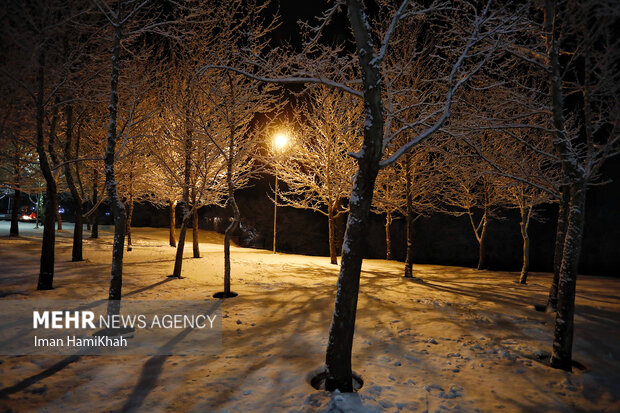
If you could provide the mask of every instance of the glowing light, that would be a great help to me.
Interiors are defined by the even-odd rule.
[[[274,143],[276,147],[276,148],[281,149],[285,147],[287,145],[288,141],[288,136],[283,133],[280,133],[274,136]]]

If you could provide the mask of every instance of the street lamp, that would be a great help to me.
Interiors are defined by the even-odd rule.
[[[277,161],[275,164],[275,185],[274,208],[273,231],[273,253],[276,254],[276,241],[277,225],[278,187],[278,176]],[[283,133],[279,133],[274,136],[274,141],[273,141],[275,148],[277,154],[283,151],[288,142],[288,136]]]

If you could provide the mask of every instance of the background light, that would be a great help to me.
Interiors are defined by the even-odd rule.
[[[281,134],[277,134],[274,138],[274,143],[277,148],[282,148],[286,145],[288,141],[288,137],[284,134],[280,133]]]

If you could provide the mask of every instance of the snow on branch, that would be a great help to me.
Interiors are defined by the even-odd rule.
[[[548,187],[543,185],[541,185],[533,180],[517,175],[506,170],[493,161],[480,150],[477,146],[473,144],[467,139],[462,139],[466,144],[472,148],[472,150],[494,170],[500,174],[500,175],[525,184],[529,186],[533,187],[549,195],[555,199],[559,199],[559,192]]]
[[[493,56],[500,44],[499,40],[505,32],[510,31],[510,19],[506,20],[495,13],[490,12],[491,1],[489,0],[484,8],[472,23],[472,31],[458,56],[450,68],[447,77],[442,81],[447,87],[440,110],[434,107],[429,114],[416,113],[414,121],[407,121],[403,119],[398,119],[401,125],[394,131],[386,130],[383,146],[384,150],[395,142],[395,138],[407,131],[422,126],[427,127],[411,139],[402,144],[389,156],[380,162],[379,166],[383,168],[392,164],[401,156],[439,130],[451,115],[451,108],[456,92],[485,66]],[[438,104],[437,99],[437,89],[426,92],[428,101],[427,106],[432,107]],[[428,50],[427,54],[429,59],[437,60],[438,56]],[[440,79],[435,79],[429,85],[436,85],[435,88],[441,87]],[[421,69],[425,72],[433,72],[437,69],[427,66]],[[475,59],[479,61],[467,70],[468,62]],[[392,113],[407,112],[401,108]],[[477,46],[485,43],[479,50],[473,49]],[[409,106],[413,110],[417,102],[415,102]],[[433,122],[429,121],[436,116],[440,117]],[[490,24],[495,24],[488,29],[483,29]],[[388,117],[387,125],[391,124],[392,120]],[[449,50],[438,46],[444,52]],[[446,61],[445,56],[439,61]],[[433,87],[427,85],[427,89]],[[449,48],[455,47],[451,44]]]
[[[307,53],[311,49],[316,46],[321,37],[321,35],[325,27],[329,24],[332,19],[334,15],[340,11],[343,4],[342,0],[336,1],[334,5],[324,12],[321,17],[318,17],[319,25],[315,27],[310,26],[308,23],[300,21],[299,23],[301,27],[305,29],[308,33],[312,33],[313,35],[310,39],[305,42],[304,47],[303,53]]]
[[[211,69],[222,69],[231,71],[248,77],[255,80],[267,83],[286,84],[300,84],[311,83],[327,85],[361,98],[363,97],[363,93],[347,86],[346,85],[332,80],[319,77],[289,77],[273,78],[256,75],[244,70],[230,66],[224,65],[206,65],[197,71],[198,76]]]
[[[389,27],[385,34],[384,38],[381,45],[379,52],[375,58],[371,62],[371,64],[380,65],[383,61],[385,57],[388,47],[390,41],[395,31],[396,27],[409,3],[409,0],[404,0],[396,12],[393,16]]]
[[[433,125],[399,148],[393,155],[382,161],[379,164],[381,168],[388,166],[394,162],[413,147],[429,137],[439,129],[449,117],[453,97],[457,90],[477,72],[486,62],[488,57],[481,62],[471,71],[457,82],[447,93],[443,113],[439,119]],[[390,136],[384,144],[384,147],[398,135],[406,130],[411,129],[411,126],[407,125],[400,129],[394,134]],[[457,63],[460,66],[463,60],[459,59]],[[456,72],[454,69],[450,76],[452,77]]]

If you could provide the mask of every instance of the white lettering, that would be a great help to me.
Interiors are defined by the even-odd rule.
[[[46,328],[49,328],[49,312],[47,311],[43,311],[40,315],[38,311],[34,311],[33,314],[33,328],[37,329],[39,325],[43,325],[45,329]]]
[[[80,315],[78,311],[74,311],[72,316],[69,311],[65,311],[65,328],[71,328],[71,323],[75,324],[74,325],[74,328],[79,328],[79,323]]]
[[[63,312],[61,311],[52,311],[51,314],[52,314],[51,319],[51,328],[55,329],[59,329],[63,328],[62,322],[63,318]]]
[[[86,311],[82,312],[82,328],[89,328],[94,329],[96,328],[93,322],[94,318],[94,313],[91,311]]]

